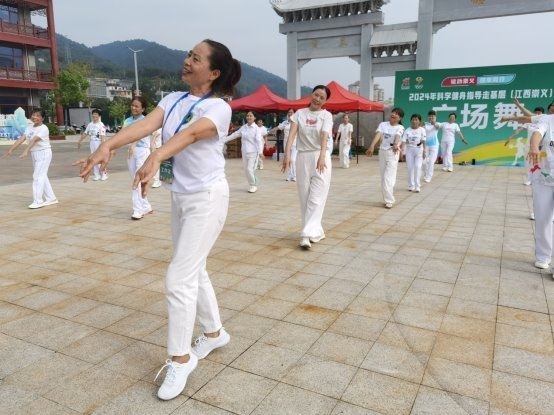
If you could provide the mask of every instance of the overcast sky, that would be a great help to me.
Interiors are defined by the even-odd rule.
[[[282,20],[274,11],[268,0],[159,0],[152,2],[132,0],[94,0],[90,1],[54,0],[54,8],[56,31],[74,41],[90,47],[117,41],[133,39],[143,39],[161,44],[172,49],[188,50],[204,38],[211,38],[226,44],[237,59],[275,74],[286,79],[286,36],[279,33],[279,24]],[[434,36],[431,68],[465,67],[544,62],[554,62],[554,51],[549,46],[554,12],[452,23],[443,28]],[[301,84],[309,86],[328,83],[333,79],[346,87],[359,79],[359,65],[348,58],[312,60],[301,69]],[[418,0],[391,0],[383,9],[386,24],[417,21]],[[393,78],[378,78],[374,80],[385,88],[385,98],[393,96]]]

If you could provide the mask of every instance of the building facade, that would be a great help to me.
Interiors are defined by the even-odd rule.
[[[12,114],[17,108],[21,107],[29,118],[31,109],[40,105],[40,99],[54,88],[54,80],[59,71],[54,21],[53,0],[0,0],[0,114]],[[47,114],[59,124],[63,124],[63,112],[61,106],[56,106],[56,114]]]

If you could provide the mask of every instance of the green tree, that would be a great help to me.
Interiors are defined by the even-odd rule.
[[[114,119],[116,123],[119,123],[119,125],[122,125],[126,114],[130,107],[130,99],[127,98],[115,97],[109,108],[109,112],[110,116]]]
[[[75,62],[70,64],[59,72],[59,73],[55,80],[56,87],[53,91],[57,101],[63,106],[66,113],[66,125],[68,122],[68,108],[73,105],[75,106],[86,100],[86,92],[90,85],[87,78],[90,72],[90,67],[84,63]]]

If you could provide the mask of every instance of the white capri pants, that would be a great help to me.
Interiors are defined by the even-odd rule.
[[[423,169],[424,179],[431,180],[434,174],[434,168],[435,164],[438,154],[438,145],[434,145],[432,146],[427,146],[427,158],[423,162]]]
[[[259,155],[257,152],[255,153],[242,153],[243,166],[247,180],[250,186],[257,186],[257,180],[256,171]]]
[[[383,198],[386,204],[395,204],[394,192],[394,188],[396,181],[399,156],[400,152],[395,153],[391,150],[385,150],[379,149],[379,163],[381,179],[381,186]]]
[[[317,170],[317,162],[319,158],[320,150],[315,151],[308,151],[298,152],[296,164],[297,182],[297,186],[300,203],[302,223],[301,237],[319,237],[324,235],[324,231],[322,225],[322,219],[331,180],[332,170],[331,157],[328,151],[325,152],[325,161],[326,167],[321,175]]]
[[[441,151],[443,159],[443,167],[453,169],[453,150],[455,142],[454,140],[447,140],[443,139],[441,142]]]
[[[533,182],[532,186],[533,200],[533,207],[535,218],[535,256],[537,261],[551,263],[553,238],[552,234],[553,230],[554,210],[554,186],[549,186]]]
[[[204,334],[218,331],[222,326],[215,293],[206,269],[207,258],[223,227],[227,216],[229,197],[228,181],[221,179],[210,190],[191,194],[172,192],[172,207],[171,218],[173,249],[173,256],[166,275],[166,295],[168,307],[168,355],[173,356],[182,356],[190,353],[194,326],[196,315]]]
[[[46,149],[31,151],[31,157],[33,165],[33,181],[32,185],[33,197],[33,203],[39,204],[46,201],[50,201],[56,199],[56,197],[51,186],[48,176],[48,171],[52,158],[52,152],[51,148],[46,148]]]
[[[128,168],[131,177],[131,181],[134,181],[136,173],[142,166],[150,154],[150,149],[145,147],[140,147],[136,146],[131,157],[127,159]],[[152,209],[148,199],[142,197],[142,186],[140,182],[136,189],[132,190],[132,199],[133,211],[138,212],[147,212]]]
[[[101,142],[102,141],[94,139],[96,140],[91,139],[89,143],[91,154],[95,152],[98,148],[100,146]],[[98,164],[93,166],[93,174],[95,178],[99,178],[101,177],[100,172],[100,164]]]

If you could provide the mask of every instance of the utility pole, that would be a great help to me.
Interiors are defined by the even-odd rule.
[[[133,49],[129,47],[127,48],[132,51],[134,55],[134,63],[135,77],[136,89],[135,94],[136,96],[140,96],[141,95],[140,93],[138,77],[137,60],[137,53],[144,51],[142,49],[136,50]]]

